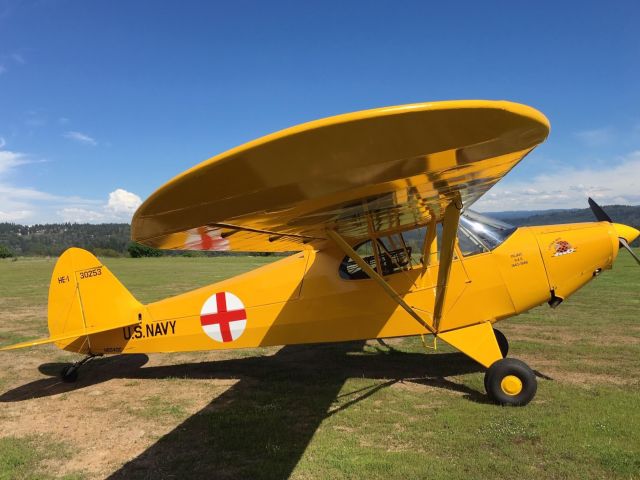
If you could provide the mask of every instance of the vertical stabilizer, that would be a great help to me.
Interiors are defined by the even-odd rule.
[[[48,324],[51,337],[60,337],[73,332],[105,330],[139,322],[144,312],[144,307],[93,254],[78,248],[70,248],[62,254],[55,266],[50,285],[48,308]],[[90,351],[90,337],[85,335],[55,342],[59,348],[85,353]]]

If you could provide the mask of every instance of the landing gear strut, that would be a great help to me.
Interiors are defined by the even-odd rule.
[[[84,358],[74,364],[63,367],[60,373],[61,378],[64,382],[69,383],[73,383],[77,380],[78,376],[78,372],[79,368],[90,360],[96,357],[102,355],[89,354]]]

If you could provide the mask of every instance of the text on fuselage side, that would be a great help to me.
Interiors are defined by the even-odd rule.
[[[139,325],[124,327],[122,328],[124,340],[137,339],[162,336],[175,334],[175,329],[176,321],[168,321],[164,322],[160,322],[144,325]]]
[[[510,254],[512,264],[510,265],[513,267],[517,267],[528,264],[528,261],[524,258],[523,253],[519,252],[515,253]]]

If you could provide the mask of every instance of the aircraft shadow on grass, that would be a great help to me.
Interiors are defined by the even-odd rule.
[[[76,384],[63,383],[56,377],[64,364],[42,364],[40,371],[53,377],[34,381],[0,395],[0,402],[14,402],[68,392],[104,382],[114,378],[141,379],[183,378],[190,379],[237,379],[235,384],[164,436],[144,452],[113,473],[109,478],[287,478],[292,472],[322,421],[385,388],[399,382],[412,382],[463,393],[468,400],[485,403],[485,394],[445,378],[483,370],[480,366],[460,353],[445,353],[434,355],[401,352],[380,347],[376,352],[363,351],[363,342],[284,347],[272,356],[253,357],[166,366],[144,367],[148,360],[147,355],[125,355],[96,359],[84,367]],[[346,380],[353,377],[371,379],[371,386],[340,394]]]

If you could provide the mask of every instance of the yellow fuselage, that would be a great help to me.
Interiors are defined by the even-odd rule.
[[[371,279],[346,279],[338,274],[344,254],[335,247],[320,251],[306,250],[242,275],[148,305],[139,324],[89,336],[93,354],[207,350],[338,341],[413,335],[429,333],[392,299]],[[493,322],[521,313],[546,302],[565,299],[603,270],[610,268],[618,252],[618,239],[614,226],[606,222],[519,228],[505,241],[492,251],[464,257],[459,250],[452,265],[439,333],[488,321]],[[420,265],[384,278],[426,322],[431,325],[439,267],[436,261],[426,268]],[[216,341],[205,333],[201,319],[203,304],[220,292],[230,292],[243,303],[246,322],[241,335],[232,341]]]

